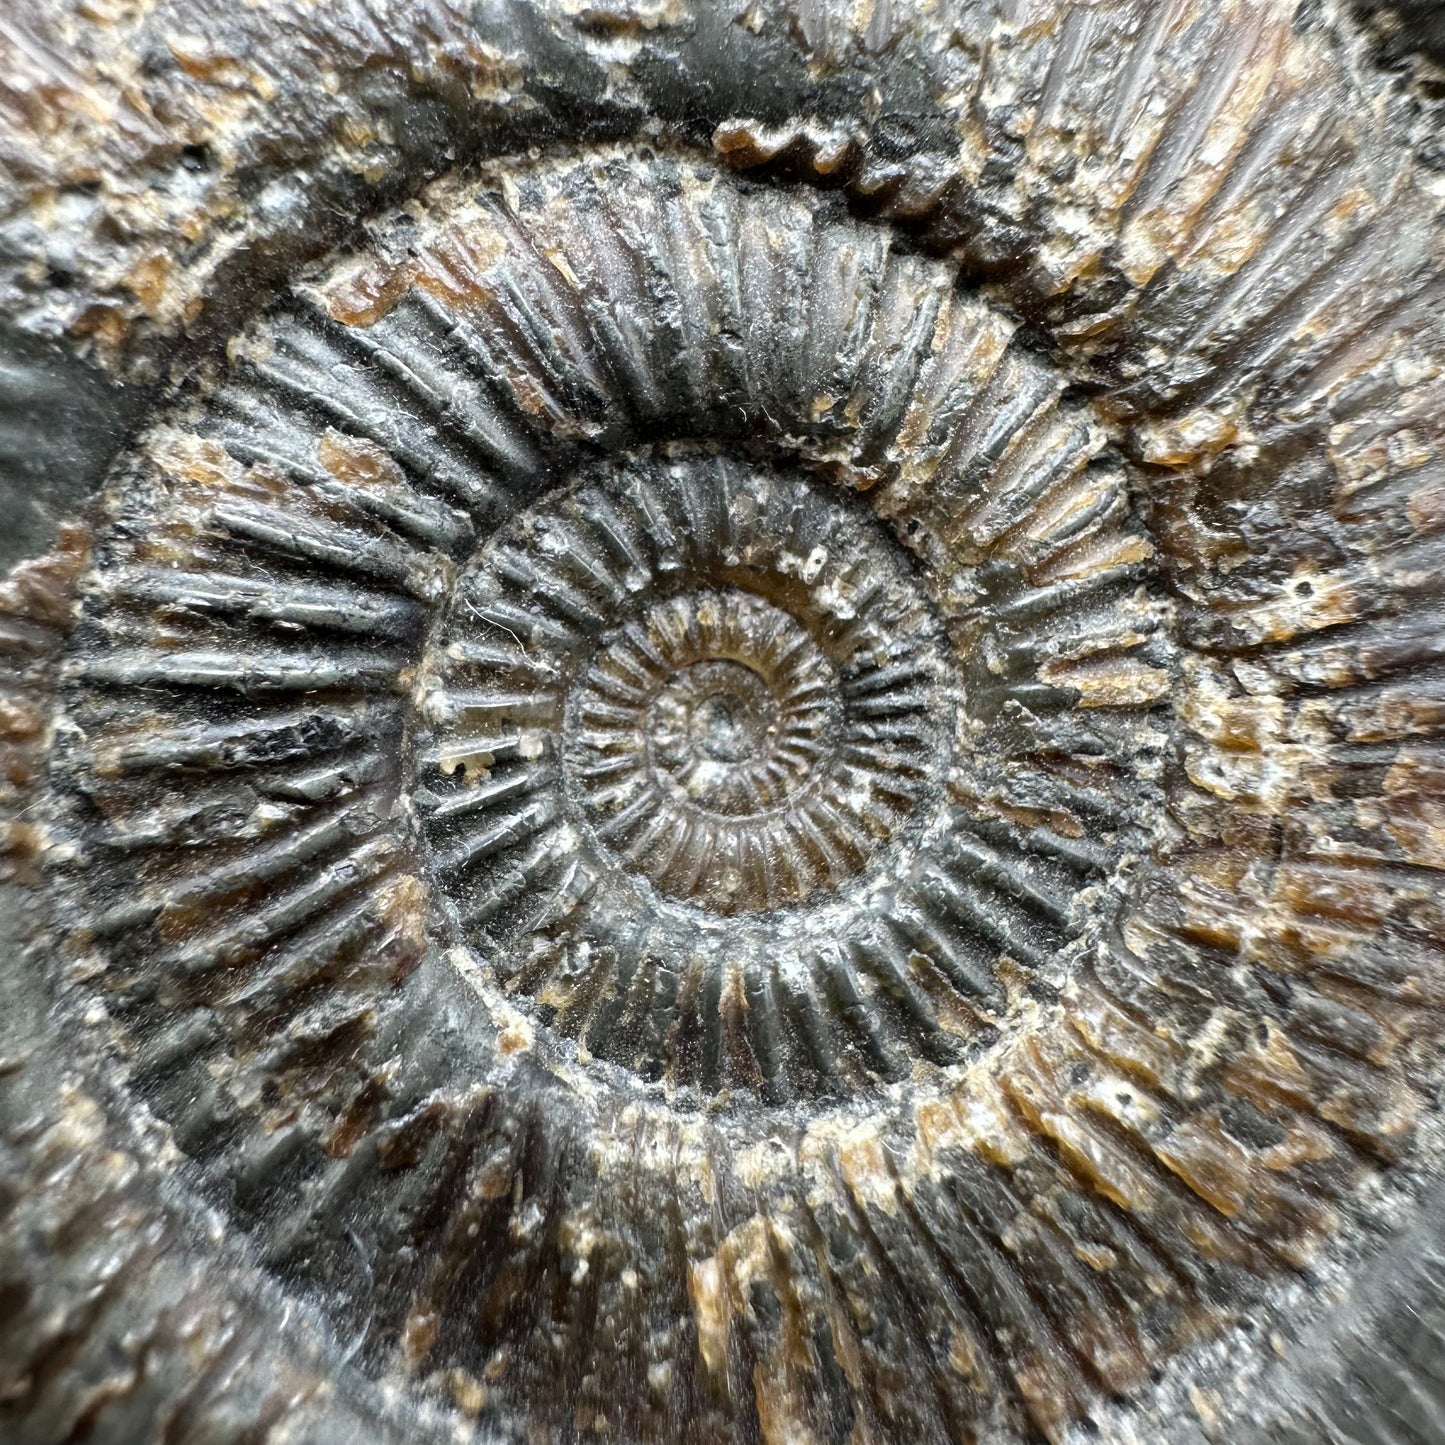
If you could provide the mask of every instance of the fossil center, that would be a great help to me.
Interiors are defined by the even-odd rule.
[[[766,696],[761,696],[754,675],[725,662],[717,665],[699,664],[696,673],[706,673],[703,684],[712,688],[692,705],[682,704],[688,743],[702,757],[696,762],[699,771],[709,763],[721,766],[741,763],[766,747],[777,726]],[[697,689],[696,675],[681,679],[681,687]],[[718,774],[707,773],[703,775],[710,783]],[[665,742],[668,734],[660,732],[658,742]]]
[[[644,723],[647,750],[659,778],[671,781],[680,796],[709,811],[726,814],[745,814],[765,810],[779,801],[789,777],[807,770],[818,723],[805,716],[802,725],[782,707],[767,677],[745,662],[717,656],[683,666],[659,688],[648,706]]]
[[[815,807],[814,794],[836,785],[827,768],[841,718],[837,676],[804,626],[783,609],[739,588],[680,593],[653,607],[600,650],[579,689],[567,745],[571,773],[597,835],[627,867],[638,869],[666,894],[731,910],[777,907],[843,875],[841,861],[826,876],[807,861],[789,809]],[[838,840],[836,855],[860,863],[867,853],[862,837]]]

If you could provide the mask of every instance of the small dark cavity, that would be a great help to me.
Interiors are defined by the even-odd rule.
[[[193,173],[206,172],[215,169],[215,157],[210,147],[203,143],[195,143],[184,146],[179,153],[179,163],[182,168]]]

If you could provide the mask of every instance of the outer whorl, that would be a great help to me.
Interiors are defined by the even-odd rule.
[[[12,463],[15,568],[0,595],[7,1006],[0,1024],[0,1434],[25,1442],[454,1441],[1434,1441],[1442,1431],[1438,1099],[1445,985],[1442,780],[1439,220],[1419,101],[1376,72],[1380,40],[1344,10],[1266,0],[747,7],[494,5],[227,11],[180,1],[0,20],[0,283],[7,298],[0,451]]]

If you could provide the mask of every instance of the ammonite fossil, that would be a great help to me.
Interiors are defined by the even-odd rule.
[[[505,0],[221,6],[202,0],[31,0],[0,15],[0,551],[4,996],[0,1034],[0,1440],[22,1442],[958,1442],[1438,1442],[1445,1438],[1441,1049],[1445,1034],[1445,775],[1442,241],[1431,35],[1407,7],[1286,0]]]

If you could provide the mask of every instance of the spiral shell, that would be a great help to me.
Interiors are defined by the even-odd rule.
[[[1368,1286],[1369,1233],[1404,1227],[1437,1164],[1441,973],[1436,394],[1441,373],[1433,191],[1411,169],[1412,119],[1355,65],[1368,43],[1354,22],[1266,2],[756,7],[735,17],[645,5],[346,13],[336,26],[242,13],[204,42],[161,17],[118,21],[108,74],[139,79],[161,38],[177,68],[143,104],[121,83],[99,134],[69,100],[56,154],[107,157],[103,192],[62,205],[83,279],[101,242],[124,296],[48,297],[125,436],[91,444],[106,484],[49,561],[23,563],[0,600],[15,702],[1,715],[16,935],[32,940],[12,1028],[75,1049],[59,1100],[42,1051],[13,1064],[17,1209],[0,1231],[14,1375],[0,1374],[0,1414],[20,1441],[299,1438],[757,1441],[1187,1439],[1194,1428],[1262,1442],[1342,1429],[1337,1391],[1386,1304]],[[95,98],[81,63],[0,22],[0,33],[58,94]],[[123,228],[100,215],[168,144],[175,166]],[[1412,1301],[1429,1293],[1409,1236],[1382,1247]]]

